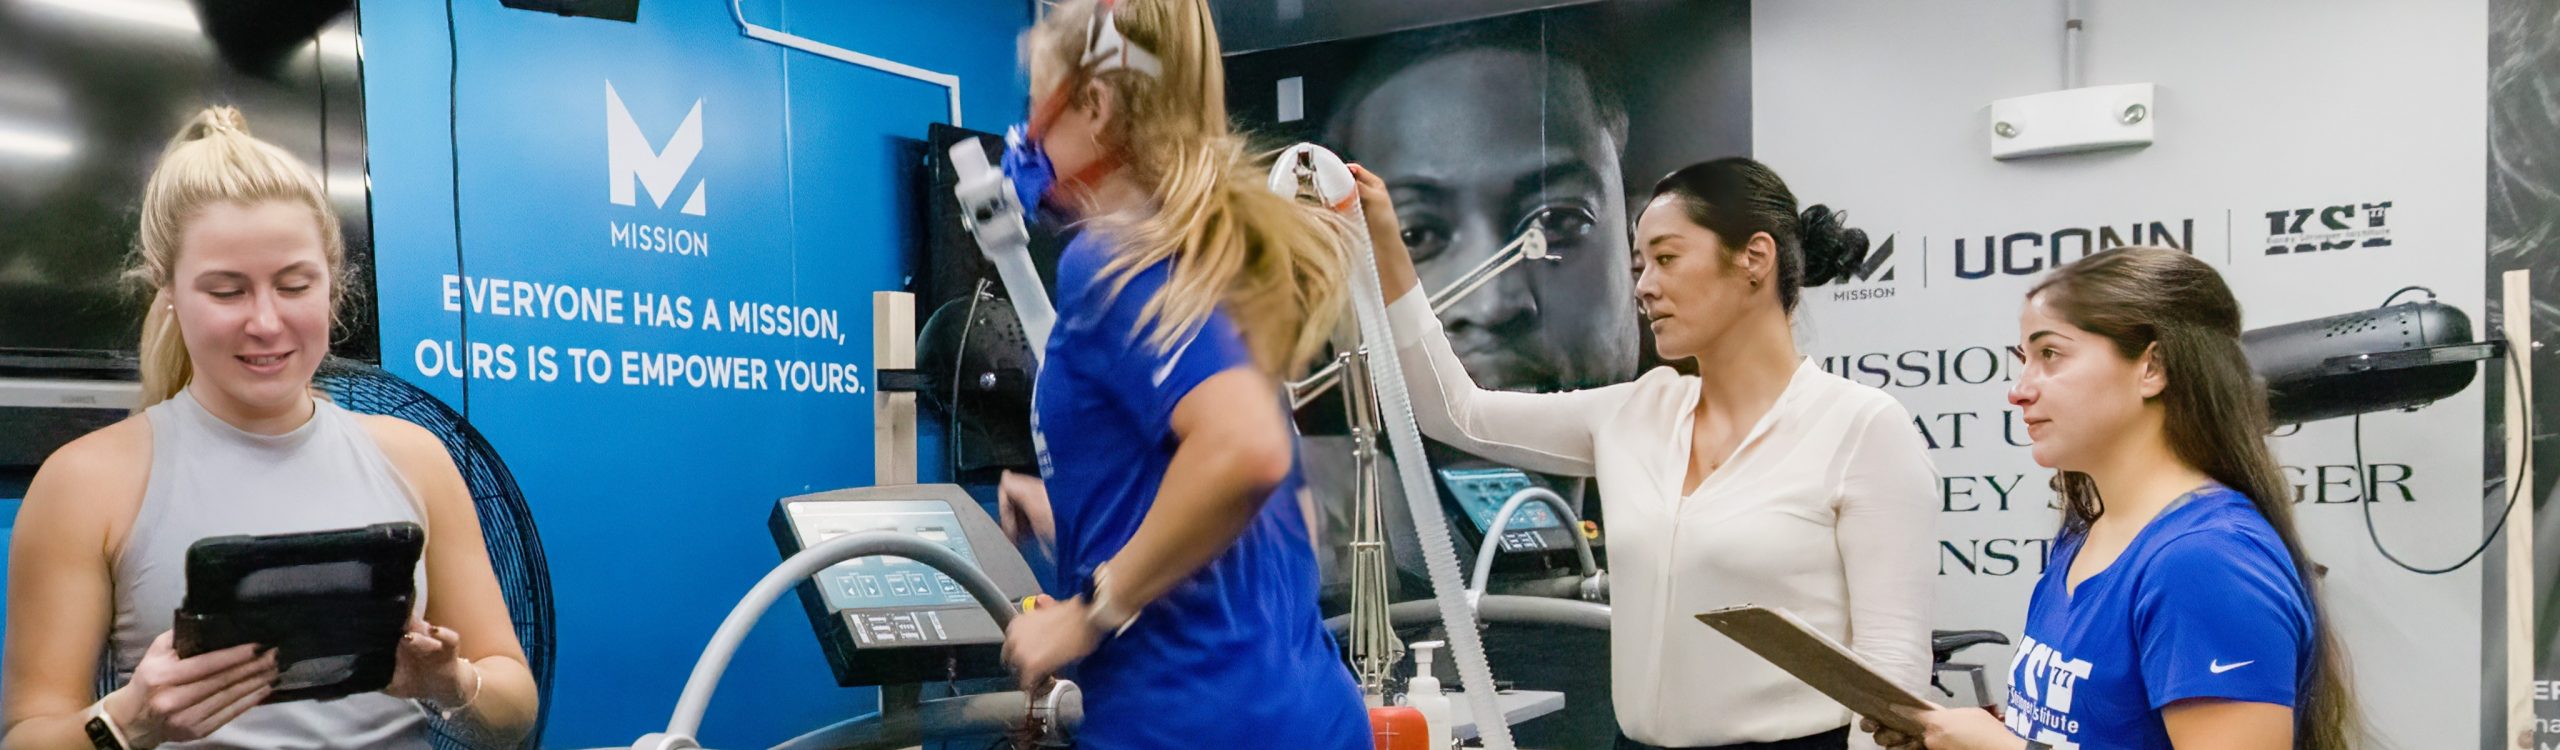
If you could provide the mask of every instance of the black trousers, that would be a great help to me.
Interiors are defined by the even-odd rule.
[[[1831,731],[1799,738],[1769,742],[1758,742],[1695,748],[1657,748],[1634,741],[1622,735],[1618,739],[1617,750],[1846,750],[1849,728],[1845,726]]]

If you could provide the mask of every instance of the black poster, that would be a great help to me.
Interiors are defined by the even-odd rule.
[[[2560,5],[2539,0],[2492,0],[2489,10],[2488,173],[2487,197],[2488,287],[2492,306],[2503,310],[2502,277],[2511,270],[2526,270],[2530,278],[2532,336],[2545,342],[2560,325],[2560,249]],[[2518,738],[2513,746],[2539,748],[2560,745],[2560,663],[2555,663],[2555,643],[2560,643],[2560,599],[2553,584],[2560,581],[2560,504],[2551,501],[2560,476],[2560,372],[2560,347],[2519,344],[2515,352],[2530,359],[2532,485],[2518,502],[2532,505],[2533,634],[2533,682],[2529,694],[2537,738]],[[2490,415],[2491,445],[2505,444],[2503,413]],[[2512,458],[2493,451],[2492,476],[2502,476]],[[2510,372],[2502,366],[2490,382],[2503,392]],[[2504,599],[2502,587],[2483,593],[2495,602]],[[2506,725],[2504,707],[2497,707],[2495,727]],[[2503,684],[2506,673],[2494,667],[2490,678]],[[2492,569],[2504,569],[2501,555],[2489,558]],[[2501,653],[2500,644],[2484,644],[2486,653]],[[2493,623],[2484,632],[2500,632],[2503,627]],[[2492,327],[2504,313],[2493,309]]]
[[[1630,243],[1633,220],[1656,179],[1689,163],[1751,153],[1750,4],[1732,0],[1477,5],[1365,1],[1306,4],[1295,19],[1225,17],[1229,109],[1260,145],[1271,148],[1313,140],[1385,178],[1426,290],[1445,288],[1533,226],[1545,233],[1556,262],[1523,263],[1439,315],[1468,373],[1483,387],[1540,393],[1625,383],[1657,365],[1634,301]],[[1563,715],[1520,725],[1524,747],[1609,747],[1617,732],[1608,697],[1606,633],[1488,628],[1488,649],[1498,678],[1574,696]],[[1317,529],[1328,614],[1345,612],[1354,471],[1339,398],[1328,397],[1299,411],[1305,472],[1321,520]],[[1430,591],[1392,465],[1385,467],[1382,493],[1399,601],[1427,598]],[[1608,524],[1595,495],[1580,479],[1534,475],[1604,527]],[[1433,444],[1430,459],[1435,470],[1489,468],[1489,463]],[[1464,513],[1451,513],[1462,554],[1472,559],[1477,530]],[[1254,11],[1269,16],[1267,3],[1225,3]]]

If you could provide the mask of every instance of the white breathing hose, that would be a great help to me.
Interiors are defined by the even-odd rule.
[[[1411,510],[1428,575],[1476,727],[1483,746],[1492,750],[1513,750],[1515,745],[1497,702],[1493,678],[1484,653],[1479,623],[1460,572],[1461,563],[1429,473],[1429,469],[1387,316],[1385,297],[1353,177],[1338,156],[1320,146],[1302,143],[1283,151],[1274,165],[1270,184],[1276,193],[1297,198],[1302,180],[1311,183],[1323,204],[1349,216],[1353,227],[1354,268],[1350,269],[1355,314],[1363,349],[1386,360],[1367,367],[1397,468],[1403,494]]]
[[[989,163],[978,139],[973,138],[954,144],[949,152],[957,180],[953,191],[961,206],[963,223],[980,244],[982,254],[994,265],[1037,362],[1045,361],[1046,345],[1057,314],[1029,254],[1029,237],[1024,211],[1010,179]]]
[[[1586,601],[1606,602],[1606,578],[1597,566],[1595,556],[1581,530],[1581,521],[1561,497],[1547,488],[1533,485],[1513,493],[1500,508],[1484,535],[1484,542],[1480,545],[1468,598],[1471,604],[1480,601],[1488,587],[1493,566],[1502,546],[1501,538],[1518,509],[1533,502],[1546,504],[1573,534],[1582,581],[1580,592]]]
[[[709,702],[734,653],[763,614],[776,599],[825,568],[844,561],[872,555],[893,555],[924,564],[950,577],[983,606],[1001,629],[1011,622],[1014,612],[1005,594],[970,560],[946,547],[911,534],[884,530],[854,532],[797,552],[762,578],[725,618],[702,653],[682,691],[666,732],[649,737],[681,738],[688,742],[696,736]]]

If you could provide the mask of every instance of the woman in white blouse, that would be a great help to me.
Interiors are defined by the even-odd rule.
[[[1713,747],[1805,750],[1849,747],[1849,711],[1693,618],[1693,614],[1741,604],[1784,606],[1915,692],[1928,681],[1935,475],[1908,412],[1886,393],[1828,374],[1798,352],[1790,322],[1801,288],[1844,277],[1865,256],[1866,238],[1822,205],[1799,213],[1792,193],[1768,167],[1744,157],[1694,164],[1659,181],[1636,226],[1637,293],[1663,360],[1694,360],[1699,376],[1658,368],[1631,383],[1571,392],[1537,394],[1482,390],[1467,376],[1422,293],[1392,206],[1395,189],[1356,166],[1416,417],[1425,434],[1466,451],[1536,472],[1596,477],[1610,529],[1612,682],[1622,747]],[[1539,299],[1533,304],[1578,304],[1575,300]]]

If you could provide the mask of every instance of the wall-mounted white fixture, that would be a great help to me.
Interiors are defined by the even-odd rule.
[[[2149,146],[2154,140],[2157,117],[2155,84],[2138,83],[2077,88],[1993,101],[1988,136],[1992,158],[2003,160],[2116,148]]]
[[[2065,18],[2062,69],[2062,90],[1994,101],[1990,106],[1988,141],[1992,158],[2002,160],[2109,149],[2148,146],[2153,142],[2157,118],[2155,85],[2146,83],[2083,87],[2081,43],[2084,24],[2078,0],[2062,0]]]

